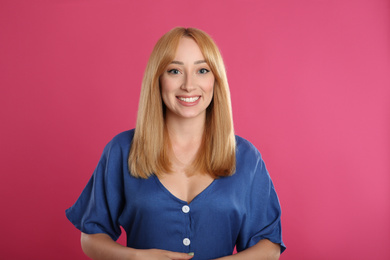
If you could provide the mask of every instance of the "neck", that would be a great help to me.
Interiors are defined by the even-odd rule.
[[[167,128],[170,140],[171,140],[172,144],[179,143],[183,145],[185,144],[196,143],[200,145],[203,136],[205,124],[205,116],[201,116],[196,118],[187,119],[171,117],[167,116],[166,121]]]
[[[172,115],[167,114],[165,119],[166,125],[171,147],[170,159],[172,163],[172,168],[173,172],[184,172],[187,174],[188,167],[193,163],[195,159],[199,149],[202,143],[205,126],[205,114],[194,118],[188,118],[190,119],[176,117]]]

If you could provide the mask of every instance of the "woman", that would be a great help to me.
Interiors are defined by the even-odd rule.
[[[234,135],[229,91],[223,61],[217,46],[207,34],[197,29],[175,28],[163,36],[156,44],[149,60],[143,80],[136,129],[119,134],[106,146],[94,174],[77,201],[66,213],[69,220],[82,231],[81,244],[85,254],[94,259],[252,259],[278,259],[281,251],[285,249],[281,236],[280,208],[277,196],[260,154],[254,146],[244,139]],[[115,243],[121,232],[120,225],[127,232],[127,248]],[[236,245],[238,253],[231,255]]]

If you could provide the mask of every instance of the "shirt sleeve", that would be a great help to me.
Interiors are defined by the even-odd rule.
[[[124,202],[122,174],[123,170],[122,156],[120,147],[111,141],[105,148],[98,164],[92,176],[78,199],[73,206],[66,210],[66,216],[76,228],[83,232],[88,234],[103,233],[108,234],[113,240],[117,240],[121,233],[119,222],[119,217],[123,209]]]
[[[236,246],[238,252],[246,249],[254,245],[263,239],[267,239],[274,243],[280,244],[282,253],[286,248],[282,240],[281,217],[281,209],[278,197],[271,179],[259,152],[258,156],[255,169],[254,168],[251,184],[248,190],[247,195],[246,215],[242,225]]]

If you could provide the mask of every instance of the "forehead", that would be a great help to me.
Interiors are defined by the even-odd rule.
[[[188,37],[182,37],[179,42],[175,55],[175,60],[186,61],[191,61],[204,60],[204,57],[197,43],[192,38]]]

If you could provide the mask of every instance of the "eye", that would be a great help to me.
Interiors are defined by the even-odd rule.
[[[205,74],[209,72],[211,72],[207,69],[203,68],[199,70],[200,75],[201,74]]]
[[[168,73],[173,74],[179,74],[180,72],[180,71],[176,69],[175,69],[168,70]]]

